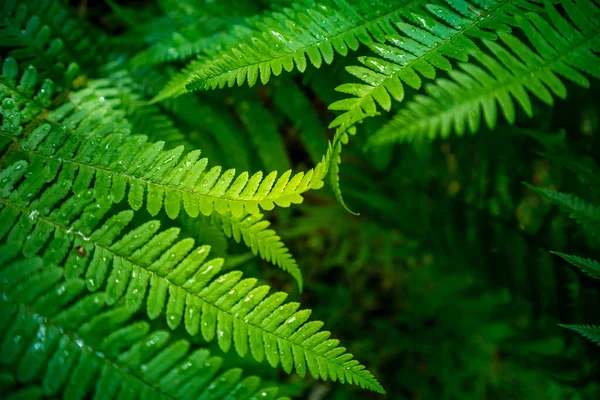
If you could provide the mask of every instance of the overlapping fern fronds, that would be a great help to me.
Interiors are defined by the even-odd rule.
[[[192,239],[177,240],[180,229],[172,228],[159,232],[160,221],[149,221],[132,230],[126,230],[133,217],[131,209],[109,216],[111,201],[93,201],[92,189],[70,196],[70,178],[43,188],[49,179],[41,173],[26,176],[26,163],[20,160],[3,171],[1,177],[0,241],[5,237],[0,253],[0,263],[7,263],[23,254],[27,257],[41,256],[47,264],[64,265],[64,274],[67,280],[82,279],[89,291],[106,290],[105,302],[109,305],[122,304],[133,313],[140,310],[144,303],[149,319],[157,319],[164,310],[168,327],[176,329],[182,322],[190,335],[201,333],[206,341],[216,339],[221,349],[228,352],[232,345],[240,356],[251,354],[258,362],[266,359],[273,368],[280,364],[288,374],[294,369],[303,377],[307,370],[316,378],[345,381],[383,393],[383,389],[370,372],[366,371],[328,332],[320,330],[324,323],[318,321],[307,322],[311,312],[307,310],[298,311],[299,303],[284,303],[287,294],[280,292],[269,295],[269,286],[257,286],[257,279],[243,278],[241,271],[234,271],[219,275],[224,259],[206,260],[209,254],[207,246],[196,247]]]
[[[554,97],[565,98],[567,94],[562,78],[586,88],[591,84],[585,74],[600,79],[600,58],[597,53],[600,49],[600,8],[590,0],[567,0],[560,3],[568,18],[563,16],[554,5],[545,4],[545,18],[536,13],[515,16],[518,25],[531,44],[526,44],[515,36],[505,32],[498,32],[499,41],[482,40],[486,52],[478,52],[476,57],[479,64],[459,63],[460,70],[449,71],[450,79],[442,78],[424,87],[427,95],[418,95],[402,109],[391,121],[372,136],[370,144],[377,145],[417,138],[434,138],[438,136],[446,137],[453,131],[460,136],[467,131],[473,133],[478,131],[482,115],[488,127],[493,128],[497,123],[498,105],[507,122],[514,123],[516,103],[531,117],[532,111],[530,93],[548,105],[553,105]]]
[[[162,330],[152,330],[148,322],[131,322],[132,313],[128,307],[122,306],[107,308],[106,293],[85,294],[85,282],[80,279],[63,280],[63,269],[45,263],[39,258],[20,260],[0,266],[0,313],[3,323],[0,329],[0,361],[4,372],[8,371],[13,388],[3,386],[3,395],[7,398],[35,399],[54,396],[70,399],[84,399],[91,395],[96,399],[122,398],[132,396],[143,399],[195,399],[200,398],[275,399],[279,390],[275,387],[261,388],[260,379],[254,375],[243,378],[243,371],[238,368],[221,371],[222,359],[211,355],[207,350],[192,345],[186,340],[172,338],[169,332]]]
[[[527,10],[540,11],[541,7],[526,0],[487,0],[470,3],[464,0],[447,1],[447,6],[430,4],[426,6],[427,14],[423,11],[414,15],[414,23],[396,21],[398,29],[402,35],[386,35],[386,43],[371,43],[367,45],[377,56],[358,57],[363,66],[351,66],[346,68],[349,73],[360,79],[362,83],[347,83],[340,86],[335,90],[354,96],[329,105],[330,109],[344,111],[329,126],[344,129],[369,116],[376,115],[378,106],[386,111],[390,111],[393,99],[401,102],[404,98],[404,84],[416,89],[421,89],[422,78],[435,79],[437,69],[448,71],[452,69],[451,59],[466,62],[472,57],[477,58],[479,48],[474,39],[497,40],[497,32],[511,33],[511,26],[516,25],[515,16],[525,14]]]
[[[415,0],[406,0],[395,2],[362,0],[350,3],[345,0],[328,0],[317,2],[310,0],[302,0],[282,9],[268,12],[248,20],[248,26],[236,26],[230,30],[230,39],[224,41],[228,46],[217,52],[207,54],[192,62],[178,75],[173,78],[154,100],[159,101],[190,91],[229,86],[247,84],[252,87],[259,79],[261,83],[266,84],[272,75],[277,76],[284,70],[289,72],[295,68],[302,72],[306,69],[308,62],[318,68],[324,63],[331,63],[336,52],[344,57],[349,51],[358,49],[360,43],[367,44],[385,41],[385,35],[397,33],[393,23],[409,12],[415,5]]]
[[[3,92],[2,104],[4,109],[14,110],[20,116],[4,121],[10,123],[10,130],[0,132],[5,144],[14,140],[14,144],[7,150],[11,154],[18,153],[29,158],[38,159],[49,165],[55,175],[60,167],[66,165],[78,170],[76,186],[87,187],[95,176],[95,192],[100,196],[111,195],[115,202],[120,202],[128,193],[128,202],[134,210],[141,209],[147,191],[147,210],[155,216],[163,207],[171,218],[176,218],[182,206],[191,217],[201,213],[209,215],[215,210],[220,213],[232,212],[234,216],[241,216],[245,211],[254,214],[259,213],[259,207],[269,211],[276,205],[285,207],[302,201],[302,195],[305,191],[322,187],[326,166],[322,163],[306,173],[301,172],[293,175],[289,170],[278,177],[275,171],[263,177],[262,171],[251,176],[246,172],[238,174],[232,169],[222,172],[220,165],[207,169],[207,158],[201,158],[198,150],[185,154],[182,146],[167,151],[163,150],[165,142],[149,143],[144,135],[131,135],[128,130],[118,126],[119,113],[104,113],[102,106],[106,99],[84,89],[72,95],[69,101],[51,111],[37,105],[33,97],[34,87],[27,88],[32,96],[23,96],[17,88],[15,70],[11,67],[10,74],[2,78]],[[43,117],[39,126],[22,138],[20,124],[25,122],[23,113],[30,119],[39,114],[24,112],[35,108]],[[101,144],[103,151],[98,153],[96,146]]]

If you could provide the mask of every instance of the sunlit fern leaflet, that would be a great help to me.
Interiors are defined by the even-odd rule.
[[[132,312],[126,307],[107,308],[105,292],[87,294],[84,281],[80,279],[63,280],[63,269],[44,264],[41,258],[24,259],[0,266],[0,313],[3,323],[0,329],[0,360],[4,373],[9,369],[13,388],[3,387],[3,394],[11,398],[36,399],[51,396],[60,396],[66,399],[84,399],[91,395],[96,399],[109,399],[133,395],[145,400],[156,399],[275,399],[278,391],[276,387],[260,388],[260,379],[254,376],[243,378],[241,368],[221,370],[222,359],[181,339],[173,340],[169,332],[162,330],[152,330],[147,322],[131,322]]]
[[[0,224],[0,239],[7,237],[0,253],[0,261],[7,262],[21,253],[29,258],[40,254],[48,264],[64,265],[66,279],[84,279],[88,290],[95,291],[105,287],[107,304],[114,305],[121,299],[131,312],[139,310],[145,301],[147,315],[154,320],[165,310],[167,324],[174,330],[183,322],[187,332],[192,335],[200,333],[207,342],[215,338],[223,351],[228,351],[232,345],[240,356],[251,354],[258,362],[266,359],[273,368],[280,364],[288,374],[294,369],[303,377],[307,370],[316,378],[345,381],[383,393],[383,389],[371,374],[348,353],[327,331],[319,331],[324,323],[317,321],[308,322],[310,310],[298,310],[299,303],[284,303],[287,294],[280,292],[268,296],[269,286],[257,286],[257,279],[243,278],[239,270],[217,276],[223,264],[223,259],[206,260],[209,253],[207,246],[196,246],[191,238],[178,241],[179,228],[171,228],[159,233],[159,221],[150,221],[121,235],[133,218],[133,211],[127,210],[108,217],[110,202],[93,202],[92,189],[69,197],[71,179],[60,180],[43,190],[44,184],[48,181],[48,169],[26,177],[26,163],[20,160],[2,172]],[[61,174],[74,173],[67,168]]]
[[[379,0],[371,1],[361,0],[350,3],[345,0],[325,0],[317,3],[311,0],[302,0],[296,2],[288,8],[268,12],[248,20],[248,26],[235,26],[230,33],[231,39],[224,42],[228,45],[221,51],[207,54],[192,62],[179,74],[173,78],[155,100],[160,101],[189,91],[228,86],[247,84],[253,86],[259,79],[263,84],[267,83],[272,75],[277,76],[284,70],[289,72],[295,68],[302,72],[307,68],[307,55],[311,64],[318,68],[324,63],[331,63],[336,52],[345,57],[350,50],[356,50],[361,43],[368,44],[374,41],[384,41],[386,34],[396,33],[393,23],[413,7],[414,0],[391,2]]]
[[[498,32],[499,41],[482,40],[487,52],[478,52],[476,59],[483,67],[475,64],[459,63],[460,70],[453,70],[448,73],[451,79],[440,78],[433,84],[425,85],[426,95],[416,95],[414,99],[405,105],[391,121],[372,136],[369,144],[378,145],[418,138],[431,139],[439,136],[446,137],[453,131],[460,136],[467,130],[474,134],[479,128],[482,115],[488,127],[495,127],[497,119],[497,103],[509,124],[515,121],[515,100],[528,116],[532,116],[532,104],[529,92],[546,104],[553,105],[554,97],[565,98],[567,94],[565,86],[559,76],[585,88],[591,84],[584,74],[600,79],[600,57],[596,54],[600,49],[600,8],[590,0],[565,1],[559,3],[569,17],[563,17],[555,5],[545,4],[545,18],[536,13],[515,16],[519,26],[531,44],[531,48],[513,35],[503,32]]]

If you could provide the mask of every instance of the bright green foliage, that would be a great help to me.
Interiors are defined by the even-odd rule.
[[[384,41],[386,34],[396,33],[393,23],[410,10],[413,2],[408,0],[390,2],[381,0],[371,1],[362,0],[351,3],[345,0],[326,0],[318,2],[311,0],[300,0],[283,9],[266,13],[262,15],[248,20],[248,26],[235,26],[230,32],[231,39],[223,41],[223,49],[218,52],[208,52],[197,60],[190,63],[179,75],[173,78],[154,101],[159,101],[191,91],[228,86],[247,84],[252,87],[259,79],[262,84],[266,84],[272,75],[279,76],[283,70],[290,72],[295,68],[302,72],[307,68],[307,58],[314,67],[319,68],[323,63],[330,64],[336,52],[343,56],[358,48],[360,43],[367,44]]]
[[[90,395],[97,399],[108,399],[135,395],[142,399],[169,399],[173,398],[192,399],[245,399],[258,398],[275,399],[278,391],[276,387],[260,388],[260,379],[254,376],[242,378],[242,369],[221,370],[222,359],[211,355],[207,350],[195,347],[185,340],[171,338],[169,331],[153,330],[147,322],[129,322],[133,313],[126,307],[107,308],[107,295],[102,292],[86,294],[85,283],[82,279],[63,280],[61,268],[44,265],[40,258],[30,258],[4,265],[0,270],[1,312],[3,323],[0,333],[0,364],[11,371],[19,385],[30,385],[16,390],[10,396],[32,399],[61,395],[63,399],[83,399]]]
[[[362,84],[347,83],[340,86],[335,90],[355,96],[331,104],[329,109],[345,111],[331,123],[330,127],[340,127],[344,129],[367,117],[377,114],[377,104],[386,111],[390,111],[393,99],[401,102],[404,98],[404,84],[419,90],[422,84],[421,77],[434,80],[437,68],[446,72],[452,69],[451,59],[466,62],[472,57],[478,58],[479,48],[473,39],[497,40],[496,31],[511,32],[510,25],[515,25],[514,16],[524,14],[526,10],[540,10],[540,7],[527,1],[489,0],[470,3],[463,0],[447,1],[447,6],[430,4],[425,7],[430,14],[413,15],[416,23],[398,22],[397,26],[402,35],[392,35],[386,36],[387,43],[373,43],[368,46],[378,57],[366,56],[357,58],[364,65],[347,67],[348,72],[361,80]]]
[[[582,325],[569,325],[561,324],[562,327],[570,329],[578,333],[582,336],[599,345],[600,345],[600,326]]]
[[[215,225],[221,227],[227,236],[234,239],[238,244],[242,241],[249,247],[255,255],[258,254],[264,259],[278,266],[285,271],[289,272],[298,282],[300,291],[302,291],[302,279],[300,270],[296,262],[280,238],[273,229],[268,229],[270,222],[263,219],[263,214],[248,215],[240,217],[234,217],[230,215],[221,215],[213,213],[212,218]]]
[[[46,163],[55,175],[63,164],[78,171],[75,187],[86,187],[96,177],[94,191],[100,197],[111,195],[114,202],[119,202],[127,195],[130,206],[135,210],[142,208],[147,193],[147,209],[154,216],[164,207],[171,219],[179,214],[182,203],[186,212],[193,217],[199,214],[209,215],[215,210],[220,213],[232,212],[236,216],[241,216],[245,211],[254,214],[259,213],[259,207],[269,211],[276,205],[285,207],[302,202],[301,194],[308,190],[320,188],[326,170],[323,161],[313,170],[292,175],[290,169],[278,177],[275,171],[263,177],[262,171],[251,176],[246,172],[237,175],[234,169],[223,171],[220,165],[207,169],[207,158],[200,158],[200,151],[193,151],[185,154],[182,146],[167,151],[163,150],[165,142],[147,143],[147,137],[140,135],[130,135],[127,128],[118,125],[123,121],[118,113],[106,113],[105,107],[110,107],[106,98],[98,93],[96,84],[72,95],[70,101],[44,115],[47,122],[40,125],[26,138],[20,140],[12,151]],[[23,110],[18,123],[8,121],[15,134],[0,132],[6,142],[12,136],[19,136],[21,132],[18,125],[27,122],[43,110],[32,97],[28,98],[21,95],[16,86],[16,78],[14,74],[1,78],[5,88],[2,101],[3,107],[11,109],[17,106]],[[100,143],[105,150],[101,153],[94,151]],[[30,84],[26,89],[33,94],[36,89]],[[38,111],[29,113],[29,108]]]
[[[7,237],[1,252],[0,261],[12,260],[21,251],[26,258],[40,254],[47,263],[64,266],[66,280],[83,279],[88,290],[95,291],[105,287],[107,305],[116,305],[122,299],[126,308],[133,312],[139,311],[146,299],[146,311],[150,320],[159,317],[164,309],[167,325],[173,330],[183,322],[186,330],[191,336],[200,333],[207,342],[216,338],[221,349],[227,352],[233,344],[240,357],[250,353],[258,362],[266,359],[273,368],[280,363],[288,374],[294,369],[303,377],[308,369],[314,378],[347,381],[378,392],[384,392],[373,376],[339,345],[339,340],[329,339],[330,333],[319,329],[324,325],[319,321],[307,322],[310,310],[298,310],[299,303],[283,303],[288,294],[280,292],[268,296],[269,286],[257,286],[257,280],[252,278],[243,279],[240,270],[218,275],[223,264],[223,259],[206,260],[209,254],[208,246],[195,247],[193,239],[178,240],[179,228],[171,228],[159,233],[160,221],[149,221],[127,233],[126,228],[133,218],[133,212],[129,210],[112,215],[101,224],[110,208],[109,201],[94,203],[92,189],[68,198],[69,186],[60,181],[49,187],[38,197],[42,185],[50,180],[43,174],[31,175],[9,194],[9,189],[25,175],[25,165],[21,162],[7,169],[2,176],[4,199],[0,199],[3,208],[0,214],[0,238]],[[69,174],[69,168],[61,173]]]
[[[578,268],[584,273],[595,279],[600,279],[600,262],[587,258],[581,257],[574,255],[566,254],[558,252],[552,252],[571,264]]]
[[[555,7],[547,4],[545,8],[548,15],[548,21],[535,13],[515,16],[517,23],[532,45],[527,45],[515,36],[505,32],[498,32],[499,41],[482,40],[487,52],[477,52],[477,59],[481,65],[460,63],[460,69],[448,72],[451,79],[441,78],[433,85],[425,85],[426,95],[418,95],[401,110],[371,138],[370,144],[377,145],[417,138],[447,137],[453,130],[458,136],[468,132],[475,133],[479,128],[482,115],[489,128],[495,128],[497,121],[497,104],[509,125],[515,122],[515,100],[527,115],[532,116],[532,104],[528,91],[547,105],[553,105],[554,96],[562,99],[567,96],[566,88],[559,76],[587,89],[590,84],[585,74],[600,78],[600,58],[595,53],[600,47],[600,8],[589,0],[567,1],[561,2],[570,18],[563,17]]]

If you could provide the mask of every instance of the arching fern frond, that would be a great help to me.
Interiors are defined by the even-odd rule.
[[[47,164],[54,177],[62,167],[77,172],[75,187],[86,188],[94,180],[95,193],[100,197],[111,195],[114,202],[120,202],[127,194],[129,205],[135,210],[142,208],[147,191],[147,209],[154,216],[164,207],[171,219],[179,214],[182,203],[185,211],[192,217],[200,214],[209,215],[215,210],[220,213],[232,212],[237,217],[246,212],[257,214],[260,208],[270,211],[276,205],[286,207],[302,201],[302,194],[306,191],[322,187],[327,165],[323,161],[312,170],[294,174],[289,170],[278,176],[276,170],[264,177],[261,171],[251,176],[246,172],[236,175],[234,168],[223,172],[220,165],[207,169],[207,158],[200,158],[200,150],[192,151],[184,155],[182,145],[167,151],[163,150],[165,142],[149,143],[144,135],[130,135],[128,130],[118,125],[119,113],[105,114],[100,106],[107,100],[103,97],[97,97],[92,89],[84,89],[71,95],[70,101],[53,110],[40,109],[41,124],[23,138],[21,130],[16,134],[9,130],[0,132],[4,142],[10,139],[15,142],[8,149],[8,154],[21,156]],[[22,95],[9,79],[0,78],[1,82],[5,87],[2,110],[14,110],[17,104],[29,104],[35,101],[30,97],[18,103],[11,97]],[[95,146],[100,144],[103,151],[99,152]]]
[[[582,336],[596,344],[600,345],[600,326],[584,325],[578,325],[560,324],[558,325],[564,328],[570,329],[578,333]]]
[[[3,324],[0,334],[0,357],[3,368],[10,368],[18,385],[30,385],[22,396],[59,396],[70,399],[101,398],[119,398],[134,396],[144,399],[215,399],[220,398],[253,399],[258,398],[275,399],[278,391],[276,387],[260,388],[260,378],[253,376],[243,378],[241,369],[237,368],[221,371],[222,359],[211,355],[207,350],[195,348],[185,340],[171,338],[169,332],[162,330],[151,330],[147,322],[129,322],[132,313],[125,306],[106,310],[106,294],[101,292],[84,297],[85,283],[79,279],[63,281],[61,268],[44,266],[40,258],[18,260],[0,269],[0,307]]]
[[[372,375],[339,345],[339,340],[329,339],[331,333],[320,330],[323,324],[318,321],[307,322],[310,310],[298,310],[299,303],[284,303],[287,294],[280,292],[268,296],[269,286],[257,286],[256,279],[242,279],[242,272],[234,271],[218,276],[224,259],[206,260],[210,251],[206,246],[195,247],[192,239],[177,240],[179,229],[171,228],[159,233],[160,222],[150,221],[122,235],[133,216],[131,209],[106,218],[110,205],[108,201],[94,203],[91,191],[67,198],[70,187],[59,183],[49,186],[38,198],[38,193],[47,180],[43,174],[29,175],[20,185],[16,185],[25,173],[24,161],[3,172],[1,192],[10,195],[0,200],[0,240],[6,236],[5,243],[0,250],[0,263],[14,259],[20,252],[29,257],[41,254],[46,263],[64,265],[66,279],[84,279],[88,289],[94,291],[106,287],[106,302],[111,305],[121,301],[133,312],[139,310],[145,301],[147,314],[152,319],[159,317],[164,307],[168,326],[174,329],[183,322],[186,330],[193,336],[200,332],[207,342],[216,338],[221,349],[228,351],[233,344],[240,356],[250,353],[258,362],[266,359],[273,368],[280,363],[288,374],[294,369],[303,377],[308,369],[315,378],[346,381],[383,393],[383,389]]]
[[[547,4],[545,8],[549,21],[534,13],[529,13],[524,17],[516,16],[517,22],[531,43],[531,48],[511,34],[499,32],[500,43],[484,39],[483,42],[490,54],[480,52],[478,59],[484,68],[474,64],[459,64],[462,71],[453,70],[448,73],[452,79],[439,79],[434,84],[425,86],[428,96],[418,95],[387,124],[372,137],[370,144],[377,145],[420,138],[446,137],[453,131],[462,136],[467,130],[473,133],[478,130],[482,113],[488,127],[493,128],[497,120],[497,103],[508,122],[512,124],[515,119],[515,100],[528,115],[532,115],[532,106],[528,91],[546,104],[553,105],[554,97],[566,98],[566,88],[558,75],[584,87],[589,87],[590,83],[584,73],[600,79],[600,57],[596,54],[600,48],[600,8],[589,0],[568,1],[561,2],[571,22],[561,15],[554,6]]]
[[[331,63],[336,52],[344,56],[351,50],[356,50],[361,43],[367,44],[377,41],[381,42],[385,40],[385,35],[396,33],[392,23],[398,20],[413,7],[414,0],[391,2],[380,0],[370,1],[362,0],[350,3],[345,0],[325,0],[318,3],[311,0],[301,0],[294,3],[290,8],[269,12],[248,21],[249,26],[236,26],[231,31],[228,46],[219,52],[208,54],[191,63],[178,75],[174,77],[153,101],[160,101],[190,91],[237,85],[241,86],[246,82],[252,87],[259,79],[264,84],[268,82],[271,75],[278,76],[284,70],[290,72],[296,67],[301,72],[307,68],[307,58],[317,69],[324,63]]]
[[[5,208],[0,213],[3,219],[0,229],[0,238],[8,234],[8,241],[15,246],[0,257],[9,258],[22,249],[23,253],[30,256],[40,251],[53,232],[59,232],[66,237],[63,241],[54,241],[51,252],[46,253],[45,259],[49,257],[56,264],[60,264],[63,257],[73,250],[72,246],[86,248],[84,241],[93,246],[90,250],[102,245],[102,241],[93,240],[98,233],[94,229],[111,207],[110,200],[100,198],[96,204],[92,204],[95,196],[92,190],[74,190],[78,195],[68,197],[73,187],[71,181],[74,174],[74,168],[62,170],[58,181],[44,191],[42,186],[51,182],[53,178],[48,167],[34,176],[29,176],[15,190],[15,185],[24,175],[26,167],[25,161],[19,161],[0,172],[0,204]],[[277,247],[277,243],[268,243],[274,235],[259,235],[257,231],[263,224],[254,227],[255,239],[261,239],[257,243],[261,245],[261,255],[291,274],[302,288],[302,280],[300,271],[290,254]],[[247,225],[230,217],[228,226],[222,223],[218,226],[230,237],[232,230],[248,229]],[[119,218],[115,217],[124,226],[114,224],[113,229],[120,227],[117,233],[132,219],[132,212],[126,213]],[[153,221],[150,228],[146,227],[150,236],[157,231],[152,227],[161,225],[158,221]],[[66,264],[67,276],[77,275],[82,272],[71,272],[71,264]],[[35,232],[26,242],[24,235],[28,232]],[[77,271],[85,265],[73,265]],[[10,225],[17,221],[23,222],[14,227]],[[175,230],[175,235],[171,242],[177,237],[179,230]],[[56,206],[60,201],[65,203],[61,206]],[[256,252],[255,242],[251,248]],[[73,262],[79,260],[74,257]],[[81,262],[91,261],[86,259]]]
[[[496,31],[511,32],[510,25],[516,25],[514,14],[523,14],[528,10],[538,10],[542,8],[525,0],[490,0],[478,1],[476,5],[464,0],[447,1],[448,7],[430,4],[425,7],[431,15],[424,14],[414,15],[415,24],[400,21],[397,25],[400,32],[406,36],[392,35],[386,36],[387,43],[372,43],[367,46],[379,57],[359,57],[362,66],[352,66],[345,69],[363,82],[359,84],[349,83],[340,86],[335,90],[355,96],[332,103],[329,109],[344,111],[329,126],[344,129],[369,116],[376,115],[378,106],[387,111],[391,110],[392,100],[402,101],[404,97],[404,83],[415,89],[421,88],[421,77],[434,80],[437,69],[448,71],[452,68],[451,60],[468,61],[470,56],[477,56],[479,47],[472,39],[484,39],[493,40],[497,38]]]
[[[301,272],[295,259],[293,258],[288,249],[273,229],[268,229],[270,222],[264,219],[262,214],[248,215],[240,217],[236,217],[226,214],[220,214],[212,213],[212,219],[213,223],[224,231],[227,237],[232,238],[239,243],[243,241],[252,251],[255,255],[259,254],[261,258],[278,266],[285,271],[289,272],[296,280],[299,286],[299,291],[302,292],[302,281]]]

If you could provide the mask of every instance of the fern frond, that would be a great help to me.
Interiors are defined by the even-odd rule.
[[[578,333],[582,336],[596,344],[600,345],[600,326],[584,325],[578,325],[560,324],[558,325],[564,328],[570,329]]]
[[[383,393],[383,389],[370,372],[366,371],[335,339],[329,339],[331,333],[320,330],[323,324],[317,321],[309,322],[310,310],[298,310],[299,303],[283,303],[288,294],[280,292],[268,296],[269,286],[257,286],[257,279],[243,279],[239,270],[217,276],[223,264],[223,259],[206,260],[209,254],[208,246],[195,247],[192,239],[177,240],[179,229],[171,228],[159,233],[160,221],[149,221],[121,236],[133,217],[132,210],[123,211],[106,219],[110,206],[108,201],[94,203],[91,190],[68,198],[69,184],[56,183],[37,196],[47,179],[42,173],[29,176],[5,198],[0,199],[0,239],[7,237],[0,251],[0,263],[13,260],[21,251],[27,258],[41,254],[46,263],[64,265],[67,280],[84,278],[87,288],[93,291],[106,287],[106,301],[110,306],[120,301],[132,312],[139,310],[146,299],[146,312],[151,319],[157,318],[165,308],[167,324],[174,330],[183,322],[188,334],[195,335],[200,332],[207,342],[216,338],[222,351],[228,351],[233,344],[238,354],[244,356],[250,352],[258,362],[266,359],[273,368],[280,364],[288,374],[294,369],[303,377],[308,369],[315,378],[346,381]],[[3,185],[1,193],[7,193],[26,173],[21,161],[0,178]]]
[[[49,234],[48,229],[53,227],[66,234],[71,230],[79,233],[79,239],[76,235],[70,238],[80,240],[82,236],[93,235],[91,229],[98,223],[98,219],[82,231],[82,227],[68,225],[77,217],[82,220],[102,218],[110,207],[110,201],[101,198],[95,207],[88,207],[95,197],[92,190],[73,190],[78,194],[67,199],[72,187],[71,179],[75,176],[73,168],[63,170],[58,181],[43,193],[41,185],[51,182],[53,177],[48,168],[43,169],[37,176],[28,177],[16,190],[14,186],[23,176],[26,166],[25,161],[19,161],[0,172],[0,203],[6,207],[0,214],[4,219],[0,231],[0,238],[9,232],[16,236],[14,250],[18,252],[22,245],[25,254],[30,255],[28,245],[24,245],[19,229],[36,230],[37,216],[47,217],[51,220],[43,219],[43,223],[51,225],[38,229],[45,235]],[[283,246],[278,240],[273,231],[260,232],[261,228],[265,229],[264,223],[251,225],[252,219],[248,218],[244,221],[229,217],[229,223],[225,224],[219,219],[220,226],[229,237],[235,231],[236,237],[240,231],[252,230],[246,233],[245,239],[255,239],[255,243],[250,243],[252,250],[256,253],[255,245],[260,245],[261,255],[291,274],[297,280],[301,289],[302,280],[299,268],[285,247],[281,248],[276,246]],[[25,226],[20,226],[14,231],[9,224],[23,218],[26,213],[31,218]],[[69,250],[70,241],[62,244],[56,257],[63,257]],[[40,250],[35,246],[42,245],[49,236],[33,236],[32,241],[43,239],[42,243],[31,243],[34,249]],[[68,212],[63,208],[54,209],[57,201],[63,201],[71,208]],[[69,219],[56,218],[57,213],[62,214]],[[1,257],[11,257],[14,252],[9,252]],[[54,262],[58,264],[60,260],[55,258]]]
[[[490,54],[479,52],[477,59],[484,68],[474,64],[459,63],[461,71],[455,70],[449,72],[451,79],[438,79],[434,84],[426,85],[425,90],[429,96],[418,95],[400,111],[391,121],[371,137],[370,144],[377,145],[420,138],[446,137],[453,131],[460,136],[468,130],[474,134],[479,128],[482,113],[488,127],[493,128],[497,123],[497,103],[506,119],[511,125],[515,120],[515,100],[528,116],[532,116],[532,106],[529,92],[546,104],[553,105],[554,97],[565,98],[567,93],[560,76],[583,87],[589,87],[589,82],[584,74],[600,79],[600,57],[596,54],[600,47],[600,8],[589,0],[566,1],[561,3],[571,21],[561,15],[554,6],[546,4],[545,10],[550,22],[535,13],[529,13],[524,17],[516,14],[515,19],[531,44],[531,48],[514,36],[505,32],[498,32],[499,42],[483,39],[484,44]]]
[[[451,59],[467,62],[470,56],[477,57],[478,47],[472,39],[484,39],[493,40],[497,38],[496,31],[511,32],[510,25],[516,25],[513,15],[523,14],[528,10],[537,10],[541,8],[525,0],[490,0],[478,1],[476,5],[464,0],[446,1],[450,8],[431,4],[426,6],[427,11],[436,19],[427,14],[415,15],[416,24],[401,22],[397,23],[398,30],[406,36],[389,35],[385,38],[389,44],[372,43],[367,46],[379,57],[359,57],[362,66],[352,66],[345,69],[363,82],[359,84],[349,83],[340,86],[335,90],[354,96],[336,102],[330,105],[329,109],[343,111],[330,125],[330,128],[337,127],[344,129],[369,116],[376,115],[378,106],[390,112],[393,100],[402,101],[404,97],[404,83],[415,89],[420,89],[422,82],[421,77],[434,80],[437,69],[448,71],[452,69]]]
[[[232,212],[236,217],[246,212],[257,215],[259,208],[270,211],[276,205],[285,207],[301,202],[304,191],[321,188],[327,165],[324,161],[305,173],[301,172],[294,174],[289,169],[278,177],[276,170],[264,177],[262,171],[250,176],[246,171],[236,176],[234,169],[222,172],[222,167],[216,166],[207,170],[207,158],[200,158],[200,151],[196,150],[184,155],[182,145],[167,151],[163,150],[164,142],[148,143],[144,135],[130,135],[129,131],[118,127],[119,113],[105,113],[97,106],[107,101],[104,97],[96,97],[92,89],[84,89],[71,95],[70,101],[53,110],[42,110],[40,124],[25,137],[19,138],[10,131],[0,131],[0,137],[16,141],[7,151],[12,155],[18,154],[48,165],[54,177],[61,167],[77,171],[75,186],[85,188],[95,179],[95,193],[100,197],[111,195],[114,202],[119,202],[128,194],[129,205],[135,210],[142,208],[147,191],[147,209],[154,216],[164,207],[171,219],[179,214],[182,203],[189,216],[196,216],[201,212],[208,216],[215,210],[220,213]],[[5,88],[5,95],[20,96],[18,89],[10,86],[10,81],[1,78]],[[3,109],[14,109],[17,103],[10,97],[2,99]],[[102,144],[102,152],[97,151],[97,144]],[[28,104],[34,101],[29,97]]]
[[[101,292],[83,297],[85,282],[79,279],[64,281],[61,268],[44,266],[40,258],[21,260],[5,266],[0,272],[1,308],[3,328],[0,334],[0,357],[3,367],[11,369],[20,385],[30,385],[27,395],[59,396],[71,399],[83,399],[90,395],[96,398],[116,398],[135,394],[142,399],[168,399],[233,398],[238,399],[275,398],[278,391],[277,387],[259,388],[261,380],[253,375],[242,379],[242,369],[221,370],[222,359],[210,355],[207,350],[194,348],[185,340],[176,340],[165,330],[151,330],[147,322],[129,322],[132,313],[124,306],[106,310],[106,294]]]
[[[560,207],[561,210],[568,213],[570,217],[579,223],[593,239],[600,240],[600,207],[593,205],[582,199],[572,194],[559,192],[554,190],[526,185],[538,194],[552,203]]]
[[[361,43],[369,44],[375,41],[385,41],[385,35],[396,33],[392,23],[400,19],[403,14],[407,14],[413,6],[414,0],[391,2],[380,0],[371,1],[361,0],[350,3],[345,0],[325,0],[318,3],[311,0],[302,0],[296,2],[288,8],[269,12],[248,21],[248,27],[236,26],[229,32],[232,39],[227,47],[213,54],[208,54],[191,63],[178,75],[174,77],[153,101],[159,101],[180,95],[188,91],[200,90],[219,87],[247,84],[252,87],[260,77],[261,83],[266,84],[272,75],[277,76],[284,70],[290,73],[295,67],[302,72],[307,68],[307,55],[311,64],[318,68],[324,63],[330,64],[336,52],[344,56],[351,50],[356,50]]]
[[[250,215],[240,217],[236,217],[226,214],[219,214],[213,213],[212,220],[215,225],[223,229],[227,237],[232,238],[239,243],[243,241],[252,251],[255,255],[259,254],[261,258],[278,266],[285,271],[289,272],[298,282],[299,291],[302,292],[303,284],[300,270],[295,259],[293,258],[288,249],[273,229],[268,229],[270,222],[264,219],[262,214]]]
[[[600,279],[600,264],[598,261],[574,255],[566,254],[558,252],[551,252],[551,253],[559,256],[569,263],[579,268],[582,272],[591,277],[596,279]]]

